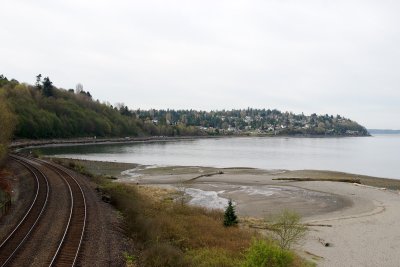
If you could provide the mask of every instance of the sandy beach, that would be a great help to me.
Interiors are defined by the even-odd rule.
[[[400,207],[400,196],[398,193],[371,187],[357,186],[351,184],[328,182],[306,182],[301,186],[314,190],[323,190],[326,192],[333,192],[348,198],[353,202],[352,206],[348,208],[338,210],[334,212],[304,218],[306,222],[314,224],[324,224],[331,225],[331,227],[312,227],[307,239],[303,247],[304,250],[321,257],[319,266],[399,266],[400,258],[398,251],[400,247],[400,236],[399,227],[400,215],[398,211]],[[325,247],[322,243],[329,243],[330,247]]]
[[[206,167],[184,167],[177,166],[165,167],[145,166],[133,164],[120,164],[80,161],[89,171],[116,176],[119,182],[183,189],[189,197],[189,204],[208,206],[212,208],[224,208],[228,199],[232,199],[243,222],[251,227],[263,218],[267,219],[285,209],[294,210],[302,215],[303,222],[309,225],[309,232],[303,243],[296,248],[299,254],[313,261],[319,266],[398,266],[400,261],[400,232],[399,228],[400,214],[400,198],[399,191],[400,181],[335,172],[306,170],[298,171],[274,170],[264,170],[245,168],[228,168],[218,169]],[[343,179],[350,181],[354,180],[359,183],[343,182],[336,182]],[[298,179],[294,181],[286,179]]]

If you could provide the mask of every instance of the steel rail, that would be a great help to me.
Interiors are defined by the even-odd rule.
[[[71,261],[71,266],[75,266],[77,261],[82,244],[85,232],[87,215],[87,209],[85,196],[81,186],[75,178],[66,170],[52,163],[46,161],[40,160],[36,160],[50,167],[54,171],[61,177],[62,177],[67,184],[70,191],[71,201],[71,207],[68,222],[65,228],[65,230],[54,255],[49,265],[50,266],[60,266],[64,265],[68,266],[70,264],[66,264],[66,261]],[[79,217],[83,212],[83,222],[81,226],[82,228],[79,235],[79,241],[76,247],[76,252],[72,255],[73,259],[68,258],[72,258],[65,247],[69,244],[65,243],[67,238],[73,238],[73,233],[72,227],[80,227],[79,223],[80,219]],[[81,198],[83,202],[83,209],[82,213],[79,213],[80,204],[74,200]],[[57,262],[60,258],[64,258],[62,262]],[[76,211],[75,218],[74,215],[74,211]]]
[[[35,178],[37,187],[34,199],[31,205],[27,211],[24,216],[13,230],[7,237],[0,245],[0,251],[5,251],[6,246],[10,246],[15,245],[10,249],[12,250],[5,260],[1,263],[1,267],[6,266],[12,259],[15,255],[19,249],[25,242],[33,230],[36,226],[44,211],[47,205],[49,196],[49,185],[48,180],[46,175],[33,165],[28,162],[20,157],[10,155],[11,158],[18,162],[26,168],[32,173]],[[41,193],[41,185],[39,181],[40,180],[37,174],[32,170],[36,170],[43,178],[46,184],[46,196],[44,201],[42,205],[37,208],[40,209],[39,214],[31,219],[29,216],[35,216],[33,213],[36,206],[35,206],[38,203],[38,198]],[[28,223],[28,219],[34,220],[34,221],[29,228],[29,224],[27,231],[19,240],[17,235],[21,229],[24,223]],[[13,238],[18,239],[14,241],[18,244],[12,244]]]

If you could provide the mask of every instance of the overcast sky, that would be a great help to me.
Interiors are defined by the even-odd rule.
[[[367,1],[363,0],[327,1],[264,0],[226,1],[178,1],[154,0],[132,1],[76,0],[60,1],[2,0],[1,5],[0,26],[0,72],[8,77],[33,84],[38,73],[49,77],[57,87],[72,88],[79,82],[97,99],[112,103],[122,102],[134,109],[164,108],[214,110],[238,108],[272,108],[299,113],[340,114],[355,120],[369,128],[400,128],[400,1]]]

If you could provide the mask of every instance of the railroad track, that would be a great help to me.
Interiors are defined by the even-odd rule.
[[[49,253],[51,260],[43,265],[52,266],[74,266],[76,265],[85,232],[87,214],[86,201],[85,196],[81,187],[75,178],[64,168],[52,163],[37,159],[29,158],[29,160],[37,162],[56,173],[65,183],[68,189],[70,198],[68,218],[66,220],[64,229],[60,234],[60,238],[57,242],[58,246],[53,251]],[[29,239],[29,235],[40,222],[39,220],[47,204],[49,192],[49,185],[46,175],[31,163],[23,157],[13,155],[12,158],[26,167],[34,176],[37,182],[35,187],[36,193],[33,203],[24,217],[11,233],[0,246],[0,267],[7,266],[18,253],[18,251],[26,240]],[[43,184],[46,184],[46,190],[43,189]],[[45,203],[41,200],[45,198]]]
[[[69,217],[64,233],[59,243],[59,245],[49,265],[50,266],[75,266],[77,261],[84,236],[86,224],[87,214],[86,200],[82,188],[74,177],[65,169],[53,163],[51,163],[41,160],[36,160],[52,169],[64,179],[68,186],[71,198],[71,205]]]
[[[25,167],[34,176],[35,184],[34,188],[35,194],[31,205],[20,221],[8,236],[4,239],[0,245],[0,266],[7,266],[16,255],[18,251],[28,238],[38,223],[48,203],[49,189],[49,184],[46,176],[36,167],[27,163],[18,157],[12,156],[10,157]]]

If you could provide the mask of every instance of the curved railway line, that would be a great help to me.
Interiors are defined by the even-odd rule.
[[[0,245],[0,266],[7,266],[16,255],[18,251],[33,231],[45,209],[48,201],[49,191],[49,184],[46,175],[33,165],[28,164],[19,158],[12,156],[13,159],[25,167],[35,178],[35,195],[31,205],[20,221],[7,237],[2,242]]]
[[[52,169],[63,178],[66,182],[70,191],[71,201],[71,205],[69,219],[62,238],[49,266],[75,266],[82,243],[85,231],[87,212],[86,201],[85,196],[81,187],[75,178],[65,169],[54,164],[43,161],[39,161],[45,165]]]
[[[11,154],[11,158],[23,166],[33,175],[35,182],[34,190],[35,194],[31,205],[17,225],[5,239],[0,243],[0,267],[11,265],[13,260],[18,257],[19,252],[35,230],[39,226],[49,200],[49,191],[52,190],[49,186],[49,177],[37,167],[31,161],[35,162],[57,174],[58,178],[64,181],[69,191],[69,207],[68,217],[64,223],[65,227],[59,235],[58,245],[53,251],[49,251],[49,262],[43,264],[49,266],[75,266],[77,262],[80,250],[81,249],[86,227],[87,213],[86,200],[82,189],[77,180],[70,174],[68,170],[55,164],[44,161],[31,158],[27,159],[23,157]]]

